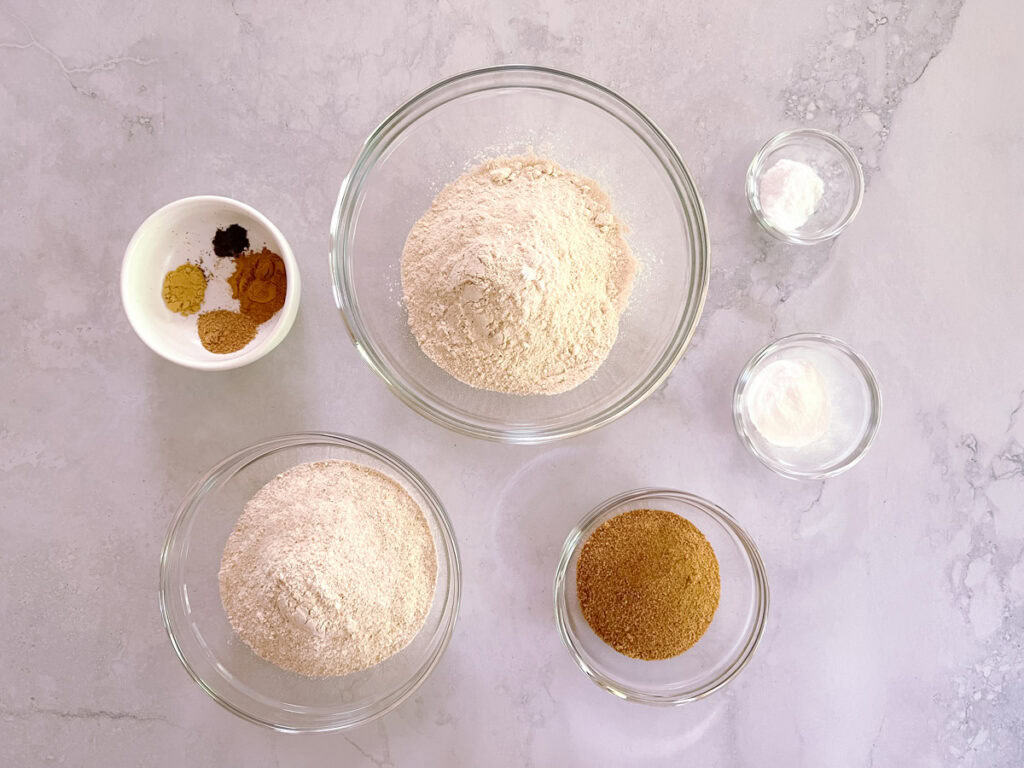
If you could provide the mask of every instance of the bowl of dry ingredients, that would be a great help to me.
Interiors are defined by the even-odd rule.
[[[462,434],[516,443],[536,443],[583,433],[625,414],[663,382],[682,355],[696,327],[707,291],[709,246],[702,204],[692,179],[669,140],[633,105],[600,85],[566,73],[532,67],[499,67],[462,74],[433,86],[400,107],[369,137],[342,186],[332,223],[331,267],[336,300],[359,353],[405,403],[429,418]]]
[[[151,214],[136,231],[125,251],[121,274],[121,296],[126,315],[140,339],[156,353],[175,363],[200,370],[222,370],[240,367],[264,357],[286,337],[297,314],[301,287],[298,267],[286,238],[267,218],[249,206],[226,197],[197,196],[174,201]]]
[[[719,507],[693,494],[665,489],[642,489],[615,496],[588,513],[565,540],[554,583],[555,618],[559,634],[575,662],[596,684],[623,699],[653,705],[678,705],[706,697],[733,679],[750,660],[763,634],[770,601],[764,566],[755,544],[737,522]]]
[[[347,436],[324,433],[304,433],[273,438],[236,453],[214,467],[194,484],[172,520],[161,556],[160,608],[171,643],[190,676],[218,703],[245,719],[285,732],[333,731],[364,724],[395,708],[418,688],[438,663],[451,637],[460,601],[461,573],[454,535],[442,504],[425,480],[399,458],[376,446]]]

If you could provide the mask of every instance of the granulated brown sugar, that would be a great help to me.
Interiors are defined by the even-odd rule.
[[[667,511],[640,509],[620,514],[599,526],[583,546],[577,564],[577,592],[583,615],[595,633],[616,650],[630,657],[645,660],[665,659],[679,654],[693,646],[709,627],[719,602],[720,578],[717,559],[711,546],[699,529],[686,519]]]

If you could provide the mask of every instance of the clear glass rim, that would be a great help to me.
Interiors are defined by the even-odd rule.
[[[434,670],[447,648],[454,630],[461,601],[461,564],[452,526],[443,506],[434,491],[412,467],[395,455],[375,444],[343,434],[326,432],[301,432],[272,437],[240,450],[224,459],[203,475],[190,487],[169,525],[160,557],[159,606],[164,627],[176,655],[189,675],[207,695],[227,710],[248,721],[285,733],[324,732],[337,731],[366,724],[390,712],[411,696]],[[224,698],[202,676],[192,663],[177,636],[169,605],[175,585],[171,583],[171,553],[181,530],[196,512],[198,501],[226,472],[236,471],[256,460],[283,448],[326,443],[358,451],[380,460],[427,500],[425,511],[437,524],[446,552],[449,573],[447,593],[443,597],[442,618],[434,636],[437,646],[428,659],[407,682],[355,717],[348,713],[327,719],[320,719],[307,725],[265,718],[243,709]]]
[[[846,343],[832,336],[820,333],[796,333],[778,339],[766,345],[753,356],[744,367],[736,381],[733,398],[733,422],[740,439],[749,451],[765,466],[782,476],[798,480],[823,480],[837,475],[850,469],[862,459],[873,442],[879,428],[882,411],[882,397],[874,372],[864,358]],[[862,375],[869,392],[871,403],[871,411],[866,429],[857,445],[849,454],[833,464],[816,471],[799,471],[779,463],[759,449],[747,431],[744,423],[742,411],[742,399],[754,367],[781,347],[798,342],[807,342],[827,346],[841,353],[855,365]]]
[[[335,300],[353,342],[361,356],[405,404],[432,421],[467,436],[517,444],[536,444],[582,434],[600,427],[627,413],[658,388],[682,357],[696,329],[706,299],[710,270],[710,246],[703,203],[692,178],[672,143],[656,124],[629,102],[602,85],[582,77],[554,69],[523,65],[509,65],[470,70],[434,84],[400,106],[369,135],[341,186],[332,218],[329,260]],[[648,375],[610,405],[586,417],[564,424],[518,427],[473,422],[449,412],[427,395],[409,388],[390,369],[364,325],[352,280],[353,255],[349,240],[362,188],[378,158],[394,139],[419,118],[454,99],[472,93],[509,88],[528,88],[546,90],[585,100],[626,124],[651,151],[670,179],[696,246],[690,263],[691,278],[683,315],[664,353]]]
[[[624,700],[656,706],[677,706],[702,699],[721,689],[741,672],[751,660],[764,634],[770,602],[770,595],[765,567],[759,552],[753,540],[732,516],[719,506],[695,494],[671,489],[647,487],[622,493],[603,502],[585,515],[570,533],[564,542],[554,581],[554,600],[555,622],[560,638],[578,667],[598,686]],[[727,668],[713,680],[694,688],[663,695],[655,695],[632,687],[601,673],[586,662],[567,619],[568,606],[565,590],[568,567],[573,556],[585,542],[583,535],[598,518],[619,505],[641,503],[647,500],[666,496],[699,509],[717,521],[734,534],[741,544],[754,577],[754,618],[750,631],[741,648]]]
[[[748,168],[746,179],[746,195],[749,207],[760,226],[775,238],[792,244],[809,245],[828,241],[838,236],[856,216],[862,205],[865,184],[862,166],[851,147],[836,135],[819,129],[807,128],[799,128],[781,132],[767,141],[754,156]],[[757,187],[757,179],[768,155],[780,146],[795,138],[802,136],[825,142],[837,150],[850,167],[854,181],[855,197],[853,204],[842,218],[820,235],[813,237],[807,237],[775,227],[766,217],[760,205]]]

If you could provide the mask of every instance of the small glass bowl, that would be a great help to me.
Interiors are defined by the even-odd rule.
[[[746,193],[749,205],[759,224],[774,237],[793,244],[815,244],[835,237],[854,219],[862,203],[864,188],[863,170],[853,150],[843,141],[834,135],[817,129],[797,129],[780,133],[768,141],[753,158],[746,176]],[[824,192],[816,211],[803,225],[794,230],[784,229],[767,217],[761,205],[759,194],[760,182],[764,173],[780,159],[789,159],[811,165],[824,182]]]
[[[341,435],[326,433],[301,433],[269,439],[228,457],[199,479],[189,491],[171,523],[160,560],[160,610],[174,650],[192,678],[215,701],[242,718],[284,732],[316,732],[340,730],[364,724],[392,710],[413,693],[436,666],[451,637],[460,602],[461,570],[453,531],[439,499],[423,479],[404,461],[372,444]],[[349,460],[381,471],[402,484],[423,510],[433,536],[438,565],[434,601],[421,631],[405,649],[371,668],[340,677],[313,679],[285,671],[256,656],[234,633],[220,601],[218,575],[224,544],[247,500],[274,476],[298,464],[325,459]]]
[[[845,343],[833,337],[816,333],[801,333],[785,337],[769,344],[752,357],[739,376],[734,390],[733,413],[735,427],[744,445],[766,466],[779,474],[793,479],[814,480],[827,478],[848,470],[861,459],[871,444],[878,430],[882,408],[881,394],[873,371],[863,358]],[[809,360],[820,372],[830,393],[831,425],[828,431],[812,444],[798,448],[777,446],[762,437],[750,419],[746,397],[749,383],[757,372],[773,361],[793,357]]]
[[[703,205],[692,178],[669,140],[646,116],[620,96],[595,83],[567,73],[531,66],[501,66],[459,74],[432,86],[396,110],[370,135],[342,184],[332,220],[330,264],[335,299],[358,352],[401,400],[420,414],[463,435],[518,444],[535,444],[577,435],[601,427],[631,410],[659,387],[682,356],[694,332],[705,301],[709,277],[709,241]],[[423,353],[409,328],[402,298],[400,259],[408,233],[445,184],[488,156],[532,149],[600,182],[629,228],[628,241],[641,266],[612,351],[593,377],[570,391],[555,395],[518,396],[472,388],[446,373]]]
[[[764,565],[753,541],[731,516],[721,508],[693,494],[674,490],[646,488],[627,492],[608,500],[586,515],[565,540],[554,581],[555,620],[561,639],[576,663],[597,685],[625,700],[653,705],[679,705],[706,697],[733,679],[749,662],[764,632],[769,604],[769,592]],[[627,511],[646,508],[669,511],[689,520],[705,535],[718,558],[722,595],[711,625],[695,646],[675,657],[656,661],[635,660],[618,652],[596,635],[582,614],[576,590],[576,566],[581,549],[594,531],[605,521]]]

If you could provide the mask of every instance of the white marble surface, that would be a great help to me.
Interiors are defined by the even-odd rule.
[[[711,0],[659,4],[505,2],[485,9],[441,3],[42,3],[1,0],[0,16],[0,225],[3,241],[0,366],[0,762],[5,765],[488,766],[610,765],[1019,766],[1024,763],[1024,561],[1024,254],[1020,245],[1024,126],[1024,12],[1016,0]],[[707,309],[691,348],[665,387],[632,414],[595,434],[545,447],[517,448],[465,440],[415,416],[359,360],[332,305],[325,259],[329,217],[338,187],[364,135],[398,103],[446,74],[502,62],[540,63],[585,74],[623,93],[663,127],[697,178],[708,212],[715,262]],[[156,597],[157,555],[173,509],[193,478],[229,452],[273,433],[324,428],[365,437],[396,451],[426,474],[449,508],[465,560],[465,601],[451,646],[434,674],[407,704],[373,725],[341,735],[285,736],[244,723],[201,694],[176,661],[160,623]],[[664,484],[704,494],[733,512],[759,542],[774,597],[767,635],[751,666],[725,691],[684,709],[658,710],[620,702],[591,684],[574,666],[552,627],[550,587],[560,541],[583,510],[613,493],[642,484]],[[226,193],[264,210],[288,235],[304,272],[303,304],[293,334],[270,357],[239,371],[206,376],[165,363],[137,341],[120,310],[117,277],[123,247],[140,220],[166,201],[191,193]],[[830,331],[857,347],[877,369],[887,407],[876,445],[856,470],[823,484],[775,478],[744,451],[731,428],[729,402],[733,379],[751,352],[773,337],[800,330]],[[860,218],[831,246],[802,249],[775,245],[756,233],[742,199],[743,172],[756,147],[775,131],[798,124],[834,129],[856,146],[869,173],[869,186]]]

